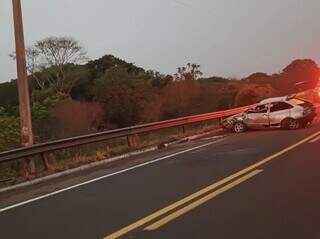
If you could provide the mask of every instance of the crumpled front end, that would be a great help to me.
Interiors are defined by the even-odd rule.
[[[244,121],[245,117],[245,114],[243,113],[238,114],[233,116],[231,116],[221,121],[221,125],[223,129],[228,130],[232,130],[235,123],[240,121]]]

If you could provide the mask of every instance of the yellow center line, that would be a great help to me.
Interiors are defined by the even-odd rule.
[[[104,238],[105,239],[113,239],[118,238],[124,235],[133,230],[138,228],[151,221],[177,208],[213,190],[246,173],[248,172],[246,171],[242,171],[244,172],[239,172],[226,178],[219,181],[197,192],[178,201],[162,209],[157,211],[146,217],[110,235]]]
[[[311,140],[309,143],[314,143],[318,141],[319,139],[320,141],[320,136],[316,137],[316,138]]]
[[[232,182],[221,188],[220,188],[206,196],[190,204],[183,208],[178,210],[158,221],[149,226],[148,226],[144,229],[150,231],[155,230],[181,216],[187,213],[195,208],[200,206],[205,203],[221,194],[244,182],[262,172],[264,170],[256,170]]]
[[[178,201],[143,218],[105,237],[104,239],[115,239],[120,237],[144,225],[153,220],[158,218],[171,211],[209,192],[245,174],[254,170],[263,165],[288,152],[303,144],[308,142],[315,137],[320,136],[320,131],[284,149],[279,152],[268,157],[259,162],[252,165],[240,171],[217,182],[201,190]]]

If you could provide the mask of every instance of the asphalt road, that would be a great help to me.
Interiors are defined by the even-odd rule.
[[[316,124],[307,129],[292,131],[279,130],[250,132],[225,138],[196,149],[149,163],[69,190],[21,205],[16,204],[11,208],[0,208],[0,238],[30,238],[34,239],[67,238],[87,239],[96,238],[157,238],[161,239],[228,238],[298,238],[319,239],[320,233],[320,125]]]

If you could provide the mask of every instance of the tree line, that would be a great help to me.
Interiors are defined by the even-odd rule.
[[[211,112],[254,103],[266,97],[285,95],[311,88],[317,84],[319,77],[319,69],[316,63],[310,59],[297,59],[292,62],[280,72],[272,75],[260,72],[251,75],[242,79],[233,79],[221,77],[203,77],[200,65],[189,63],[185,66],[177,68],[177,73],[169,75],[152,70],[147,70],[111,55],[107,55],[95,60],[88,60],[85,49],[75,40],[68,37],[50,37],[37,42],[26,50],[27,66],[31,94],[33,126],[37,143],[50,140],[123,127],[155,121],[175,118],[190,115]],[[7,150],[19,146],[19,126],[18,103],[16,80],[0,84],[0,151]],[[15,60],[15,52],[9,56]]]

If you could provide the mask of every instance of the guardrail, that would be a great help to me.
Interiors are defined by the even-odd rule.
[[[20,148],[0,153],[0,163],[8,162],[39,155],[45,160],[46,158],[46,154],[54,151],[61,150],[84,145],[94,143],[105,141],[118,138],[127,137],[128,141],[130,136],[137,135],[154,131],[162,129],[170,128],[192,124],[221,118],[230,116],[241,112],[245,110],[254,106],[255,105],[247,106],[228,110],[210,113],[192,116],[169,120],[157,122],[141,125],[97,133],[81,136],[59,140],[38,144],[28,147]]]

